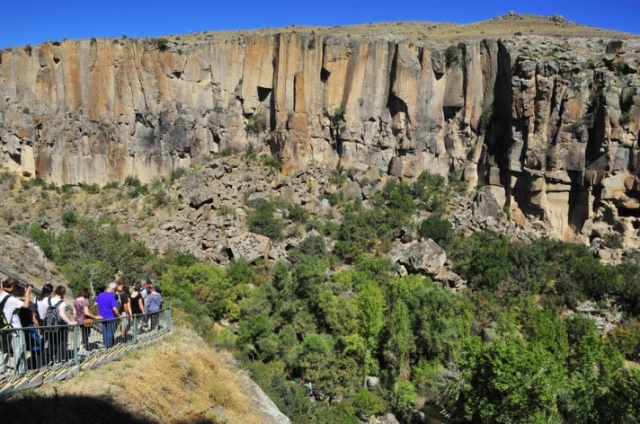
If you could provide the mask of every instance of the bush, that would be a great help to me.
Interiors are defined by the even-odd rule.
[[[482,109],[483,110],[478,123],[478,129],[480,133],[484,133],[488,127],[493,117],[493,105],[489,105]]]
[[[185,168],[180,167],[173,170],[172,171],[170,175],[170,184],[176,183],[175,182],[175,181],[182,177],[186,175],[188,171],[186,168]]]
[[[29,237],[36,242],[43,252],[48,259],[53,259],[54,245],[55,239],[53,234],[44,230],[39,224],[34,224],[29,227]]]
[[[98,184],[86,184],[82,185],[83,190],[89,194],[96,194],[100,192],[100,188]]]
[[[339,187],[342,187],[347,181],[347,177],[342,166],[338,166],[338,167],[332,170],[331,171],[329,179],[331,183]]]
[[[246,126],[247,131],[251,134],[257,135],[264,132],[266,130],[268,122],[268,117],[264,110],[259,109],[248,119],[247,128]]]
[[[386,406],[384,400],[370,391],[362,387],[355,396],[352,403],[355,411],[362,420],[368,420],[372,415],[376,415],[385,410]]]
[[[460,50],[458,46],[456,45],[449,45],[445,51],[445,57],[446,67],[450,67],[460,62]]]
[[[610,233],[605,234],[603,238],[605,243],[606,247],[613,249],[620,249],[623,247],[621,234],[614,232]]]
[[[414,407],[417,396],[415,389],[410,381],[400,380],[394,384],[392,394],[392,406],[396,415],[406,420],[410,419],[411,413]]]
[[[446,180],[443,176],[435,174],[431,174],[428,170],[424,170],[414,182],[411,187],[412,194],[415,198],[419,208],[439,214],[445,211],[447,200],[450,195]]]
[[[321,259],[325,258],[326,254],[326,247],[324,239],[322,236],[312,236],[306,238],[289,253],[289,260],[294,264],[300,262],[306,256],[312,256]]]
[[[130,197],[134,198],[140,195],[140,194],[144,194],[148,193],[148,189],[147,185],[142,184],[138,177],[132,176],[127,176],[125,179],[124,186],[128,188],[127,192]]]
[[[69,228],[71,227],[78,222],[78,218],[76,212],[72,210],[68,211],[65,211],[62,216],[62,223],[65,228]]]
[[[264,166],[270,167],[275,169],[280,170],[282,164],[279,158],[275,155],[264,155],[260,156],[262,162]]]
[[[626,112],[622,113],[619,119],[619,124],[622,126],[628,125],[631,121],[632,120],[632,116],[630,112]]]
[[[308,211],[301,206],[290,203],[289,202],[286,206],[288,213],[288,218],[292,221],[296,222],[305,223],[309,220],[310,215]]]
[[[159,50],[162,52],[167,51],[169,47],[168,43],[170,42],[165,38],[159,38],[154,40],[154,43],[158,49]]]
[[[110,181],[104,185],[103,189],[106,190],[118,189],[120,186],[118,182],[116,181]]]
[[[624,355],[627,360],[636,361],[640,358],[640,322],[637,318],[632,318],[622,325],[615,328],[608,333],[607,336],[610,342]]]
[[[22,187],[26,190],[30,189],[30,188],[38,186],[43,187],[45,186],[45,183],[43,179],[39,177],[35,178],[36,179],[22,180],[20,182]]]
[[[275,210],[275,206],[270,202],[264,199],[257,199],[249,205],[252,209],[247,216],[247,222],[249,230],[254,233],[266,236],[274,240],[281,240],[284,225],[283,220],[274,216]]]
[[[447,220],[440,218],[434,214],[421,222],[418,232],[419,236],[425,238],[429,238],[436,242],[441,247],[445,248],[453,242],[455,235],[452,224]]]

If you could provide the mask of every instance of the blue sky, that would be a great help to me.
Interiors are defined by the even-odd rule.
[[[550,1],[542,0],[511,1],[451,0],[362,1],[358,0],[271,1],[239,0],[153,0],[116,0],[104,1],[88,0],[32,1],[0,0],[0,48],[40,43],[51,40],[120,36],[138,37],[188,33],[207,30],[250,29],[296,25],[319,25],[326,26],[395,21],[421,21],[466,23],[484,20],[504,14],[508,11],[545,15],[558,14],[584,25],[618,30],[640,34],[640,0],[618,0],[608,4],[601,0]]]

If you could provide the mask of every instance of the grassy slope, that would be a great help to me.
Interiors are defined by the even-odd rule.
[[[249,379],[244,372],[235,368],[229,355],[215,351],[192,331],[178,324],[173,335],[148,348],[141,349],[127,354],[123,360],[112,362],[99,369],[83,371],[80,375],[69,381],[47,384],[33,391],[26,392],[22,396],[0,404],[0,414],[3,422],[39,423],[44,422],[76,423],[101,422],[179,423],[183,422],[220,423],[227,422],[253,424],[270,422],[255,412]]]

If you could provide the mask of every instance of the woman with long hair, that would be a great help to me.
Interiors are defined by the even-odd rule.
[[[141,292],[142,286],[140,282],[136,282],[130,295],[130,299],[131,313],[135,317],[133,321],[137,323],[137,330],[140,330],[144,322],[144,316],[143,318],[144,310],[144,303],[143,298]]]
[[[59,327],[49,330],[51,334],[50,338],[53,343],[53,352],[55,362],[62,362],[67,360],[68,331],[69,331],[67,327]],[[60,285],[55,288],[54,295],[49,300],[49,308],[54,307],[58,309],[58,313],[63,325],[76,325],[77,322],[68,318],[65,311],[67,305],[64,299],[66,292],[66,288]]]
[[[82,345],[80,349],[81,356],[92,349],[89,342],[89,338],[92,326],[90,320],[96,319],[98,320],[103,318],[99,315],[96,315],[91,312],[89,308],[89,299],[90,295],[88,288],[81,288],[77,297],[74,301],[73,305],[74,317],[81,329],[82,341]]]
[[[53,291],[53,287],[51,283],[46,283],[42,288],[40,295],[35,298],[33,302],[35,306],[36,312],[36,317],[40,326],[43,324],[44,317],[48,306],[48,300],[50,296]]]

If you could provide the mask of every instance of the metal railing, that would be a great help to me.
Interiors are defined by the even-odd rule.
[[[121,352],[158,338],[172,331],[171,305],[167,304],[158,313],[137,315],[109,320],[94,320],[81,325],[42,326],[38,327],[31,326],[18,329],[0,330],[0,398],[5,391],[3,384],[15,382],[19,378],[26,377],[30,378],[52,374],[48,371],[69,368],[79,371],[84,366],[95,367],[115,358],[114,352]],[[20,388],[34,387],[34,385],[24,384]],[[42,379],[34,378],[42,385]],[[15,385],[11,385],[12,389],[17,390]]]

